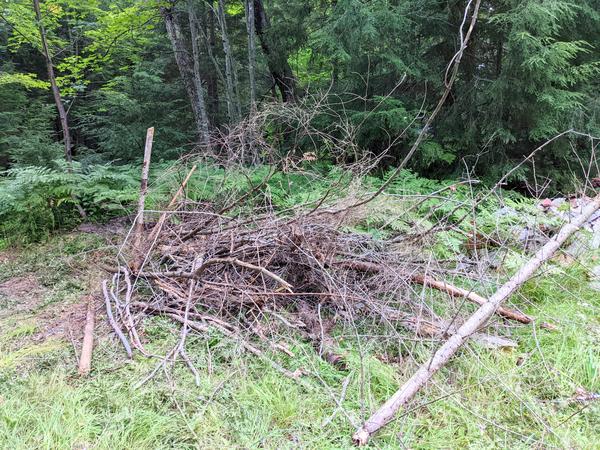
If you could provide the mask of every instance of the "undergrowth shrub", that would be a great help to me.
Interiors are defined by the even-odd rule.
[[[90,221],[104,221],[119,214],[123,214],[137,197],[138,181],[133,166],[120,166],[98,165],[85,168],[75,162],[69,172],[63,162],[56,162],[56,168],[32,166],[13,168],[5,171],[0,179],[0,238],[9,243],[23,243],[41,240],[54,230],[76,226],[82,220],[76,205],[82,206]]]

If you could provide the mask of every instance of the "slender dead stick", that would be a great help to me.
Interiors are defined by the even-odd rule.
[[[447,293],[454,297],[463,297],[477,304],[483,305],[489,301],[487,299],[469,290],[454,286],[444,281],[439,281],[425,275],[414,275],[410,278],[415,282]],[[495,312],[497,314],[506,318],[526,324],[532,323],[532,318],[522,313],[505,307],[499,306]]]
[[[564,226],[559,233],[548,242],[514,275],[504,284],[472,315],[463,324],[434,354],[431,359],[424,363],[406,383],[359,428],[353,436],[353,440],[356,445],[366,445],[371,435],[391,421],[401,407],[407,404],[440,368],[444,366],[463,344],[490,319],[504,300],[520,288],[535,272],[545,262],[560,248],[562,244],[600,208],[600,193],[584,208],[580,216]]]
[[[87,376],[91,369],[91,363],[94,340],[95,316],[95,309],[93,303],[93,296],[90,296],[88,300],[86,322],[85,324],[83,341],[81,354],[79,362],[78,373],[82,376]]]
[[[142,172],[140,188],[140,194],[138,202],[138,208],[134,238],[134,248],[136,251],[140,248],[142,240],[144,219],[145,200],[148,188],[148,180],[154,132],[154,128],[150,126],[147,130],[147,132],[144,153],[144,158],[142,168]],[[133,266],[137,265],[136,257],[134,259]]]
[[[123,333],[120,328],[113,315],[110,297],[108,291],[107,280],[102,280],[102,286],[103,294],[105,298],[105,303],[108,321],[118,337],[124,347],[130,360],[133,356],[131,346]]]
[[[472,0],[468,2],[464,15],[464,21],[470,9],[470,5],[474,1],[473,11],[469,27],[463,37],[463,23],[460,28],[460,47],[457,53],[453,57],[448,65],[446,72],[445,85],[445,90],[424,125],[410,149],[401,162],[383,184],[372,194],[365,198],[338,212],[342,212],[350,208],[355,208],[361,206],[370,202],[378,196],[388,188],[401,172],[408,162],[419,148],[433,122],[441,110],[452,90],[453,85],[457,77],[460,64],[477,21],[481,0]],[[447,76],[450,72],[451,74],[449,80]]]
[[[181,184],[178,190],[172,198],[167,206],[166,211],[162,213],[159,219],[149,235],[148,242],[153,242],[157,234],[161,231],[168,214],[175,204],[178,199],[182,194],[189,180],[195,171],[198,166],[194,165],[189,172]]]
[[[425,275],[419,274],[413,274],[407,273],[406,275],[412,281],[447,293],[453,296],[463,297],[477,304],[482,305],[489,300],[471,291],[454,286],[444,281],[439,281]],[[383,270],[382,266],[376,263],[361,261],[339,261],[335,263],[355,270],[370,272],[379,272]],[[500,307],[496,310],[496,314],[526,324],[531,323],[532,319],[524,314],[514,310],[504,307]]]

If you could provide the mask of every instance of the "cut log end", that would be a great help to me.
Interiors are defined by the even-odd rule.
[[[370,437],[370,433],[366,430],[364,428],[360,428],[360,429],[356,431],[352,437],[352,438],[354,445],[359,446],[363,446],[367,445],[368,442]]]

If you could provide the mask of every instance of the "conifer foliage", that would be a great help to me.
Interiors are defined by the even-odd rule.
[[[145,127],[155,126],[158,132],[155,154],[164,159],[174,159],[196,144],[209,145],[205,135],[231,127],[268,102],[298,102],[315,93],[326,92],[340,113],[320,118],[314,125],[329,128],[341,116],[356,128],[356,143],[365,154],[389,153],[382,161],[391,166],[407,152],[444,88],[444,72],[458,45],[457,35],[468,0],[82,0],[39,0],[39,21],[31,0],[12,0],[0,4],[0,165],[5,169],[33,165],[51,168],[65,142],[54,103],[40,29],[44,30],[52,66],[69,125],[73,158],[84,163],[129,162],[140,158]],[[569,128],[592,134],[600,132],[600,104],[598,97],[600,74],[600,3],[596,0],[488,0],[482,3],[479,20],[463,59],[452,93],[427,135],[423,147],[412,162],[413,168],[430,177],[454,176],[467,168],[478,176],[496,176],[545,140]],[[538,168],[558,185],[566,181],[561,171],[582,156],[583,149],[563,138],[550,146]],[[285,138],[277,141],[282,153],[301,147]],[[510,181],[516,184],[532,175],[522,169]],[[346,159],[357,158],[355,150]]]

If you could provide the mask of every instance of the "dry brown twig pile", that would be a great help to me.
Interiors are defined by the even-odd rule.
[[[180,338],[143,382],[179,360],[186,364],[198,382],[200,375],[186,351],[187,337],[192,333],[204,336],[215,332],[233,341],[251,354],[266,361],[284,375],[308,386],[301,377],[307,373],[302,369],[290,370],[282,361],[295,356],[284,340],[292,336],[309,341],[324,360],[341,369],[345,368],[344,356],[333,337],[332,329],[339,324],[350,325],[354,330],[367,322],[388,338],[402,328],[407,339],[433,339],[456,345],[439,357],[435,367],[423,369],[411,395],[441,367],[468,338],[496,347],[515,346],[511,340],[485,334],[484,327],[492,314],[520,323],[531,323],[532,317],[501,305],[509,294],[500,292],[487,299],[474,292],[453,285],[448,281],[457,261],[436,261],[426,249],[434,235],[428,231],[413,233],[411,239],[377,239],[368,234],[351,231],[355,221],[364,220],[376,205],[366,205],[352,196],[327,205],[326,197],[292,210],[276,212],[271,206],[257,207],[256,198],[262,185],[255,186],[233,202],[230,197],[223,203],[193,203],[183,197],[185,185],[194,171],[194,166],[167,207],[155,221],[141,228],[136,221],[119,254],[119,263],[110,281],[104,281],[102,287],[108,319],[130,358],[135,350],[150,357],[144,346],[143,325],[145,316],[158,315],[169,319],[180,328]],[[355,442],[363,444],[409,400],[398,394],[375,413],[355,435]],[[447,300],[458,299],[455,304],[450,303],[444,317],[437,315],[417,285],[448,293]],[[516,280],[506,292],[512,293],[563,243],[549,237],[548,244],[555,249],[537,256],[525,268],[526,275]],[[479,310],[468,319],[460,310],[466,300],[479,305]],[[400,200],[407,209],[417,206],[423,201],[407,198]],[[588,217],[598,209],[600,197],[586,208]],[[578,228],[570,224],[572,228],[557,234],[565,239]],[[462,278],[474,275],[464,272],[459,274]]]
[[[440,280],[448,269],[427,256],[423,246],[376,239],[367,234],[349,231],[349,226],[362,214],[360,210],[348,210],[342,205],[355,203],[355,199],[345,199],[342,204],[306,208],[279,216],[268,207],[261,212],[253,205],[253,216],[227,217],[222,211],[232,209],[231,205],[216,210],[215,205],[183,202],[163,214],[150,229],[141,231],[142,239],[133,232],[124,243],[119,266],[110,283],[104,282],[103,289],[109,319],[130,357],[134,348],[146,354],[137,326],[145,315],[163,315],[181,326],[181,339],[164,361],[173,361],[180,357],[192,366],[184,351],[188,333],[206,333],[211,328],[239,343],[252,354],[267,359],[268,349],[294,356],[280,338],[291,331],[312,342],[322,357],[338,367],[344,367],[343,357],[329,331],[338,323],[353,323],[367,320],[382,326],[407,330],[416,338],[442,338],[455,330],[459,324],[437,316],[414,287],[421,284],[479,304],[486,302],[483,297]],[[532,320],[520,312],[500,307],[497,314],[527,324]],[[302,373],[290,371],[269,358],[270,363],[287,376],[297,379]],[[242,196],[236,207],[242,207],[247,198]],[[143,248],[136,247],[136,242],[146,242]]]
[[[421,334],[434,335],[442,332],[433,313],[423,318],[423,306],[412,301],[409,294],[411,273],[426,263],[416,255],[362,234],[341,231],[345,222],[327,210],[314,210],[281,218],[269,211],[253,219],[229,218],[209,210],[210,205],[187,205],[186,210],[174,211],[169,222],[163,222],[161,231],[151,230],[145,234],[153,237],[156,245],[146,248],[140,270],[135,274],[124,264],[104,288],[108,308],[115,310],[113,325],[130,355],[132,346],[145,353],[136,325],[145,314],[161,314],[182,326],[181,341],[170,357],[185,354],[185,337],[190,332],[205,333],[210,327],[227,336],[234,338],[253,354],[263,357],[267,348],[292,355],[288,348],[273,338],[278,327],[292,329],[315,343],[325,358],[336,364],[342,364],[328,332],[337,320],[353,320],[355,316],[376,318],[382,322],[400,323]],[[276,364],[282,372],[291,377],[299,376]],[[134,296],[135,291],[149,294]],[[123,261],[132,259],[125,255]]]

